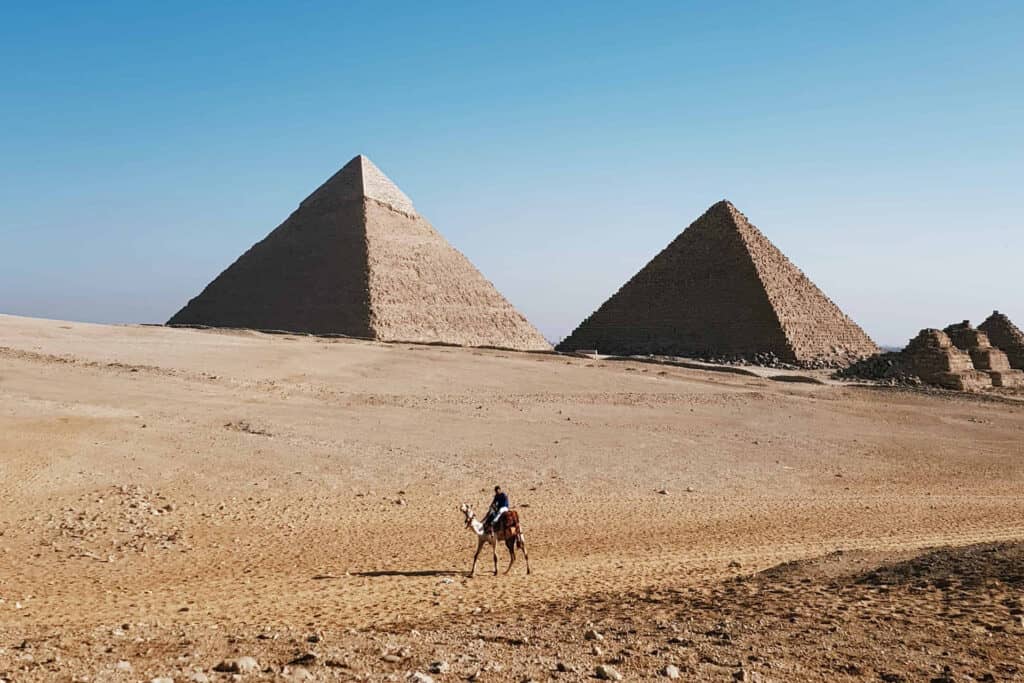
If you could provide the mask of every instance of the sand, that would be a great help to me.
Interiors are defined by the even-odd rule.
[[[225,331],[94,325],[0,316],[0,678],[12,680],[187,680],[197,669],[215,681],[231,677],[212,670],[224,658],[252,655],[260,666],[244,679],[400,680],[443,659],[450,666],[435,680],[585,680],[601,665],[614,667],[628,680],[656,677],[670,663],[695,680],[924,680],[944,676],[1013,681],[1023,676],[1018,539],[1024,538],[1024,405],[953,394],[792,383],[692,369],[538,354]],[[523,520],[533,573],[465,578],[476,542],[457,509],[463,500],[482,511],[494,483],[504,484]],[[588,628],[602,632],[601,641],[584,640]]]

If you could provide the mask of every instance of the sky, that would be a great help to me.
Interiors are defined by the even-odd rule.
[[[357,153],[366,154],[412,198],[418,210],[553,342],[565,336],[711,204],[727,197],[881,345],[902,345],[920,329],[968,319],[977,323],[997,308],[1024,326],[1024,2],[645,2],[641,3],[203,2],[144,3],[128,2],[9,3],[0,22],[0,313],[97,322],[163,322],[239,255],[284,220],[304,197]]]

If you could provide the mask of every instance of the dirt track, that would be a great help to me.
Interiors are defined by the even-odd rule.
[[[848,609],[873,615],[869,584],[853,582],[846,593],[801,563],[787,579],[751,575],[784,562],[826,557],[838,550],[865,563],[857,571],[912,558],[920,548],[1024,539],[1024,406],[959,397],[775,382],[750,377],[631,363],[604,363],[558,356],[197,330],[99,326],[0,316],[0,677],[22,680],[147,680],[161,674],[181,681],[229,656],[252,654],[276,677],[298,647],[320,656],[299,671],[321,678],[381,680],[445,657],[453,669],[436,680],[457,680],[475,672],[486,680],[580,679],[604,662],[637,679],[674,662],[690,677],[725,681],[739,667],[779,680],[879,680],[883,673],[915,680],[952,671],[1012,680],[1020,667],[1019,586],[1007,572],[967,588],[973,611],[940,613],[957,581],[905,587],[907,631],[933,639],[931,655],[869,659],[879,624],[842,614],[830,633],[818,617],[849,596]],[[525,523],[534,575],[463,579],[475,543],[455,508],[464,500],[482,509],[494,482],[505,484]],[[823,630],[814,637],[848,653],[830,658],[784,642],[780,625],[753,629],[759,653],[705,662],[700,638],[668,635],[687,631],[682,606],[701,619],[733,613],[768,616],[795,606]],[[752,604],[735,586],[794,586]],[[598,656],[581,634],[603,620],[608,635]],[[648,630],[665,635],[658,647],[627,644]],[[394,663],[380,658],[401,641],[411,650]],[[1002,630],[976,631],[977,613]],[[753,637],[741,629],[729,636],[729,647]],[[116,671],[119,660],[129,661],[133,672]],[[560,658],[568,672],[551,672]]]

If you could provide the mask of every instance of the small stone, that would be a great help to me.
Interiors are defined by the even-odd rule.
[[[733,560],[728,564],[728,568],[733,569],[737,569],[742,567],[741,563],[737,560]]]
[[[258,671],[259,667],[257,662],[254,658],[246,656],[237,659],[223,660],[214,667],[214,671],[227,673],[246,674]]]
[[[133,670],[131,664],[126,661],[122,660],[117,662],[115,666],[115,670],[122,672],[130,672]]]
[[[603,635],[594,629],[588,629],[584,634],[585,640],[594,641],[603,641]]]
[[[447,661],[434,661],[429,667],[430,673],[437,674],[446,674],[450,671],[450,667]]]
[[[403,659],[397,655],[389,653],[382,656],[381,659],[386,662],[391,663],[400,663]]]
[[[657,491],[658,494],[663,495],[668,495],[669,492],[668,491],[666,488],[662,488]]]
[[[318,658],[316,654],[311,652],[307,652],[300,655],[289,662],[292,665],[307,665],[315,663]]]
[[[192,683],[210,683],[210,679],[205,673],[200,671],[196,671],[189,675],[189,681]]]
[[[259,666],[256,658],[245,656],[236,660],[238,671],[238,673],[246,674],[255,672],[259,670]]]
[[[686,488],[686,492],[690,493],[694,492],[694,488],[691,486],[687,486]]]
[[[150,683],[174,683],[174,679],[170,677],[155,677],[151,679]]]
[[[599,646],[597,644],[593,644],[591,648],[591,654],[596,657],[599,657],[603,655],[603,649]]]
[[[428,675],[421,672],[416,671],[408,675],[407,680],[411,683],[435,683],[433,678]]]
[[[601,680],[618,681],[624,680],[622,676],[617,670],[610,666],[606,665],[598,665],[595,670],[596,677]]]
[[[286,667],[282,672],[282,676],[286,681],[295,682],[314,680],[314,676],[309,671],[303,667]]]
[[[669,665],[665,666],[660,673],[665,677],[671,679],[679,679],[681,674],[680,669],[674,665]]]

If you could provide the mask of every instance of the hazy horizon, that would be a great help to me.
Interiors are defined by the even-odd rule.
[[[1020,43],[1024,5],[1006,2],[836,7],[794,3],[782,8],[650,3],[624,13],[619,5],[595,3],[580,11],[565,7],[393,6],[384,23],[373,5],[256,7],[241,15],[226,4],[141,7],[124,1],[97,8],[70,3],[9,9],[0,30],[0,55],[9,66],[0,79],[0,313],[94,322],[164,322],[243,252],[283,221],[302,199],[356,154],[366,154],[411,198],[418,210],[553,342],[560,340],[713,203],[727,197],[881,346],[901,346],[921,328],[982,320],[996,308],[1024,326],[1024,298],[1017,265],[1024,248],[1020,183],[1024,173],[1024,99]]]

